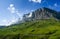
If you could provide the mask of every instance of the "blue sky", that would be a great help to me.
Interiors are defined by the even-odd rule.
[[[33,11],[39,8],[44,7],[50,8],[57,11],[60,11],[60,0],[0,0],[0,25],[9,25],[17,21],[19,19],[17,18],[22,18],[23,14],[25,14]]]

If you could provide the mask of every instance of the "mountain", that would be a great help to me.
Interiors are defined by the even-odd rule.
[[[59,19],[60,19],[60,12],[58,12],[56,17]]]
[[[23,21],[25,21],[24,23],[20,23],[21,21],[17,22],[17,24],[13,24],[13,25],[11,25],[4,28],[0,28],[0,39],[60,39],[60,12],[55,11],[48,8],[46,8],[44,7],[36,10],[30,13],[32,13],[24,14],[23,18],[24,20]],[[56,20],[57,18],[58,20]],[[19,20],[20,20],[20,19]],[[31,21],[32,20],[32,21]],[[27,21],[27,22],[26,21]],[[20,24],[19,24],[20,23]]]
[[[0,26],[0,28],[5,28],[7,26]]]
[[[26,14],[25,13],[23,17],[25,21],[35,20],[40,19],[60,19],[60,13],[57,12],[57,11],[44,7],[42,8],[40,8],[30,13]],[[29,16],[30,16],[30,17],[29,18]]]

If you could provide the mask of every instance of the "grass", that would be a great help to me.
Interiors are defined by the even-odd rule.
[[[59,39],[60,37],[60,21],[54,20],[50,20],[52,19],[48,20],[37,20],[23,23],[17,25],[13,25],[2,29],[0,29],[0,39]]]

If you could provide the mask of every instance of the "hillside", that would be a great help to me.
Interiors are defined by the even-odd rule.
[[[17,25],[9,26],[5,28],[0,29],[0,39],[59,39],[60,37],[60,21],[54,20],[55,19],[50,19],[48,20],[37,20],[23,23]]]

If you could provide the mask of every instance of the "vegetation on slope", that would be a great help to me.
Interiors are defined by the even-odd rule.
[[[0,39],[59,39],[60,37],[60,21],[54,20],[50,20],[52,19],[48,20],[37,20],[23,23],[16,25],[11,26],[1,29],[0,30]]]

